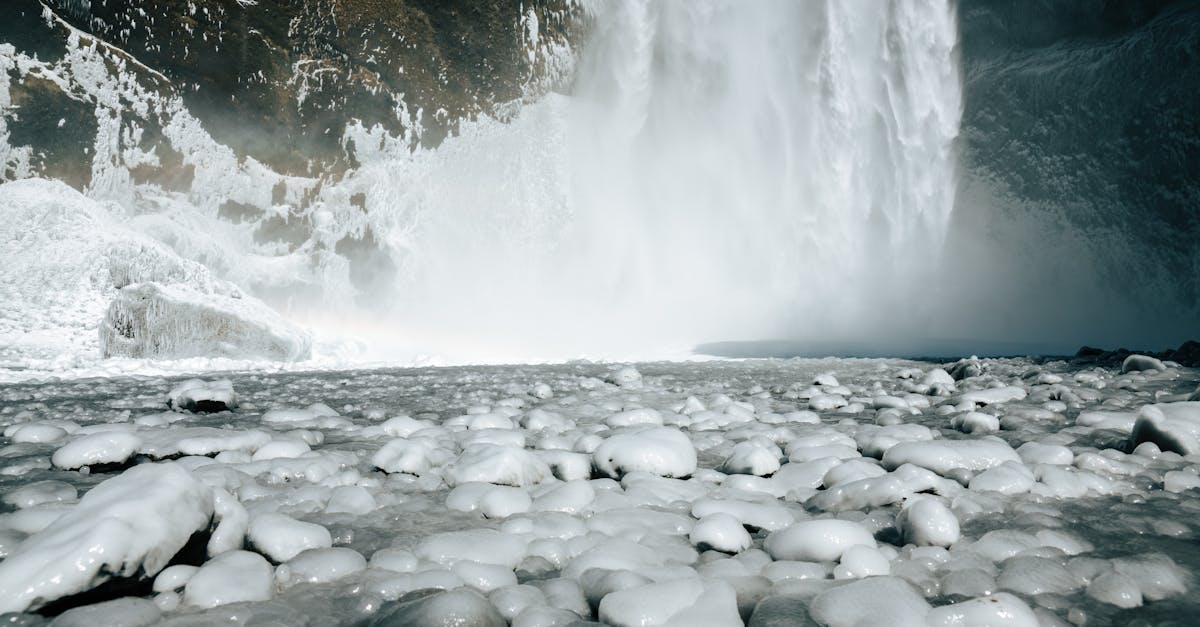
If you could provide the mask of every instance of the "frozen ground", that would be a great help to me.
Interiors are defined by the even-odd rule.
[[[105,624],[436,624],[559,625],[588,620],[625,625],[972,624],[1187,624],[1200,608],[1191,589],[1200,558],[1196,545],[1200,450],[1199,371],[1148,360],[1129,362],[1132,372],[1012,359],[939,363],[833,359],[637,364],[636,368],[589,364],[320,372],[233,372],[199,382],[145,376],[10,383],[0,388],[0,607],[14,623]]]

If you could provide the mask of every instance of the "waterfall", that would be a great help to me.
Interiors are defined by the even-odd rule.
[[[594,30],[579,60],[572,94],[529,105],[512,124],[472,126],[421,161],[421,176],[387,204],[392,215],[404,215],[394,323],[420,337],[439,337],[561,356],[684,347],[698,342],[736,339],[857,337],[916,332],[938,279],[937,262],[955,198],[955,143],[962,111],[955,14],[950,0],[875,2],[764,0],[614,0],[593,5]],[[380,175],[400,182],[394,162]]]

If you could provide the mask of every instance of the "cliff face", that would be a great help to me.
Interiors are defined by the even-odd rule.
[[[565,0],[272,0],[13,0],[0,30],[0,40],[13,48],[0,51],[0,68],[8,74],[7,144],[30,149],[24,160],[7,155],[3,180],[33,173],[62,179],[79,188],[91,185],[95,167],[92,145],[105,119],[120,118],[119,149],[153,153],[159,164],[125,162],[136,180],[153,181],[171,189],[187,189],[190,174],[178,150],[161,136],[173,108],[189,111],[215,141],[284,175],[309,176],[339,172],[355,165],[354,150],[342,142],[347,124],[375,125],[427,147],[438,144],[461,120],[496,111],[496,106],[559,87],[567,77],[556,61],[582,27],[581,13]],[[118,93],[104,95],[101,83]]]

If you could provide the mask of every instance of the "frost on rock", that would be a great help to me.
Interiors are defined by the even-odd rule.
[[[21,542],[0,565],[0,612],[18,612],[38,607],[61,597],[91,589],[112,577],[153,576],[183,547],[194,533],[207,527],[213,514],[212,491],[177,463],[139,465],[96,486],[73,507],[45,529]]]
[[[142,283],[127,286],[121,289],[109,307],[100,328],[100,345],[103,356],[178,358],[199,356],[258,357],[282,361],[293,361],[309,358],[311,351],[311,339],[260,301],[234,293],[229,295],[202,292],[183,284],[165,285]]]
[[[305,358],[309,352],[307,335],[284,322],[264,304],[242,294],[236,286],[215,277],[202,265],[185,259],[165,245],[126,226],[105,207],[58,181],[30,179],[0,184],[0,207],[4,207],[4,220],[0,221],[0,282],[5,294],[0,300],[0,357],[26,363],[58,359],[63,355],[91,356],[118,355],[163,357],[240,354],[289,359]]]

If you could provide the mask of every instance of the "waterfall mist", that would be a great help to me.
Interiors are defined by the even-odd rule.
[[[396,183],[372,215],[398,261],[394,297],[385,313],[406,344],[431,343],[430,350],[493,350],[512,358],[649,355],[719,340],[884,338],[898,334],[928,334],[929,304],[938,284],[936,267],[955,197],[955,142],[962,110],[956,51],[957,31],[952,3],[938,0],[871,5],[836,2],[644,1],[601,2],[594,7],[594,30],[577,67],[573,93],[529,105],[508,125],[477,124],[418,159],[373,159],[362,175]]]

